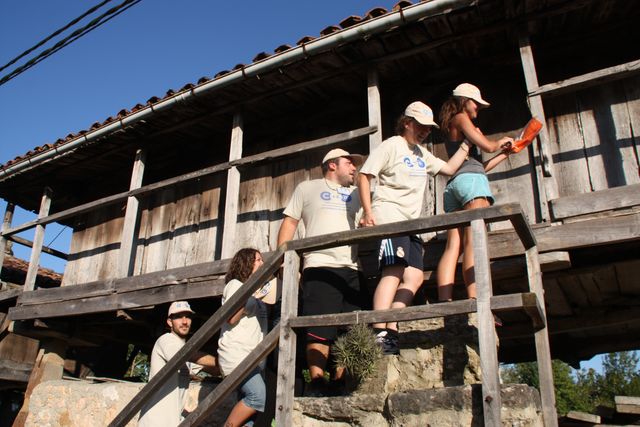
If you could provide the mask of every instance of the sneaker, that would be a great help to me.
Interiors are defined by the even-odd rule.
[[[386,330],[381,332],[376,335],[376,342],[382,350],[383,355],[396,355],[400,354],[398,340],[397,336],[390,334]]]

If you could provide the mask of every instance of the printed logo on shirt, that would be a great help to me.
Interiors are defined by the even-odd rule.
[[[409,176],[424,177],[426,174],[426,163],[423,158],[419,157],[415,157],[415,162],[410,156],[406,156],[403,158],[403,162],[409,169]]]
[[[330,192],[326,191],[320,193],[320,198],[323,200],[327,201],[331,201],[332,199],[336,199],[346,203],[351,202],[352,198],[351,194],[347,194],[343,192],[340,193],[342,194],[336,194],[334,195]]]
[[[396,256],[400,258],[404,258],[405,254],[404,249],[402,247],[398,247],[396,252]]]

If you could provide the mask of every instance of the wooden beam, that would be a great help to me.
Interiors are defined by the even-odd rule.
[[[640,70],[640,60],[635,60],[629,62],[573,77],[556,82],[543,85],[529,91],[529,96],[536,96],[540,95],[553,96],[560,95],[571,91],[575,91],[603,83],[625,78],[637,74]]]
[[[11,203],[7,203],[3,219],[2,229],[1,230],[3,233],[10,228],[15,208],[15,204]],[[0,235],[0,273],[1,275],[5,255],[7,239],[4,235]]]
[[[614,399],[616,407],[616,411],[620,413],[629,414],[640,414],[640,397],[628,396],[615,396]]]
[[[280,325],[277,325],[246,357],[236,369],[235,369],[202,400],[199,403],[196,409],[190,413],[184,421],[178,427],[184,427],[199,426],[221,401],[238,387],[247,374],[252,370],[266,357],[273,351],[277,345],[280,333]]]
[[[640,184],[634,184],[614,188],[558,198],[550,201],[551,211],[554,219],[559,220],[570,217],[601,212],[640,205]]]
[[[378,146],[382,143],[382,124],[381,101],[379,82],[379,76],[377,68],[373,67],[368,70],[367,77],[367,99],[369,126],[376,126],[377,132],[369,135],[369,152],[373,151]]]
[[[289,322],[291,327],[296,328],[313,326],[320,323],[327,326],[338,326],[396,321],[411,321],[415,320],[437,318],[454,315],[473,313],[477,310],[476,301],[472,299],[466,299],[449,302],[375,311],[361,311],[323,315],[292,317]],[[523,310],[528,313],[538,309],[539,305],[536,300],[535,294],[529,293],[517,293],[491,297],[490,306],[492,311],[501,312],[519,310]]]
[[[485,222],[481,219],[471,220],[471,228],[473,251],[475,281],[477,289],[477,314],[479,351],[482,376],[482,389],[484,425],[488,427],[501,427],[501,412],[502,402],[500,391],[499,368],[497,354],[497,344],[494,320],[490,305],[492,294],[492,286],[489,260],[487,235]]]
[[[205,322],[186,343],[119,413],[109,424],[109,427],[124,427],[142,407],[145,402],[177,371],[178,367],[184,363],[210,340],[228,318],[246,303],[247,299],[274,274],[281,264],[286,245],[281,245],[232,297]]]
[[[277,380],[276,391],[276,402],[275,421],[277,426],[289,426],[293,425],[292,413],[293,409],[295,377],[297,335],[290,325],[290,320],[298,313],[298,290],[300,259],[294,251],[288,250],[285,254],[283,270],[283,290],[281,310]]]
[[[238,206],[240,194],[240,172],[236,166],[232,166],[227,172],[227,176],[226,195],[224,213],[224,222],[222,240],[222,248],[221,252],[222,258],[230,258],[234,255],[236,248],[236,228],[238,212]],[[242,155],[243,141],[243,122],[241,113],[237,112],[234,116],[231,137],[229,157],[230,162],[241,159]]]
[[[601,424],[601,417],[597,415],[587,413],[578,411],[570,411],[565,415],[568,420],[578,421],[591,424]]]
[[[29,379],[30,374],[33,368],[33,364],[18,362],[12,360],[6,359],[0,359],[0,380],[5,381],[11,381],[23,383],[27,383]]]
[[[556,407],[553,375],[549,340],[547,328],[543,327],[546,322],[546,316],[542,278],[538,256],[538,250],[535,246],[526,250],[525,255],[527,263],[527,273],[529,285],[529,289],[536,295],[536,299],[540,304],[540,310],[542,317],[543,324],[535,331],[534,336],[542,406],[544,422],[545,426],[553,427],[558,425]]]
[[[43,225],[37,225],[34,236],[33,246],[31,252],[29,265],[23,288],[24,291],[30,291],[34,290],[39,266],[41,250],[44,242],[45,226]],[[38,218],[42,218],[47,216],[50,208],[52,191],[50,188],[46,187],[42,196]]]
[[[41,251],[50,255],[66,260],[68,259],[68,254],[62,252],[52,248],[42,245]],[[30,248],[33,248],[33,242],[27,239],[25,239],[19,236],[9,235],[6,239]]]
[[[549,138],[547,129],[544,126],[537,137],[540,143],[539,149],[535,142],[531,145],[534,155],[536,180],[538,188],[541,216],[543,221],[549,221],[548,200],[556,198],[558,194],[557,183],[553,177],[552,171],[553,167],[552,158],[549,152]],[[538,87],[538,82],[532,50],[529,38],[523,35],[519,38],[520,48],[520,54],[527,90]],[[536,117],[544,124],[546,124],[546,118],[540,96],[529,97],[529,105],[532,116]]]
[[[117,277],[129,277],[133,272],[136,252],[134,243],[137,235],[136,231],[139,217],[139,202],[138,198],[134,196],[127,197],[127,203],[118,256],[118,267]],[[139,149],[136,151],[130,184],[130,191],[136,190],[142,186],[143,179],[146,160],[146,150]]]
[[[18,306],[9,308],[9,315],[11,320],[20,320],[71,316],[114,311],[120,309],[127,309],[145,307],[180,300],[189,300],[214,297],[221,295],[224,287],[224,278],[214,279],[173,285],[155,286],[98,296],[53,302]]]

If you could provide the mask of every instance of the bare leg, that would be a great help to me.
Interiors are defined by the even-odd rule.
[[[306,348],[307,362],[309,367],[309,371],[311,379],[315,379],[324,378],[324,373],[329,355],[330,346],[321,343],[314,342],[307,344]]]
[[[382,276],[374,292],[373,305],[374,310],[382,310],[391,308],[397,291],[403,276],[405,268],[401,265],[393,265],[382,268]],[[384,323],[375,323],[372,327],[384,329],[387,325]]]
[[[410,306],[417,291],[421,286],[424,280],[424,272],[416,267],[408,267],[404,268],[404,273],[401,282],[398,287],[391,305],[391,308],[403,308]],[[389,329],[397,331],[397,322],[390,322],[385,325]]]
[[[244,425],[247,420],[257,412],[257,411],[244,404],[244,403],[241,399],[233,408],[226,421],[225,422],[224,427],[239,427]]]
[[[463,248],[464,252],[463,259],[463,276],[467,291],[468,298],[476,298],[476,288],[474,266],[474,256],[472,242],[471,227],[466,227],[464,232],[463,243]],[[476,209],[490,206],[490,203],[485,198],[478,198],[469,202],[464,206],[464,210]]]
[[[461,227],[454,229],[449,229],[447,235],[447,241],[445,250],[439,262],[437,269],[438,301],[451,301],[453,296],[453,287],[455,280],[455,273],[461,248]]]

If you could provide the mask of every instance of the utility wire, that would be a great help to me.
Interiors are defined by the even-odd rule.
[[[143,0],[125,0],[124,2],[96,18],[88,24],[57,43],[51,48],[44,51],[34,58],[30,60],[22,66],[14,70],[0,79],[0,86],[4,84],[64,47],[110,20]]]
[[[39,42],[34,46],[25,51],[1,67],[0,66],[0,71],[5,69],[44,44],[70,27],[74,25],[82,19],[93,12],[112,0],[106,0],[88,10],[83,14],[77,18],[76,18],[44,39]]]

